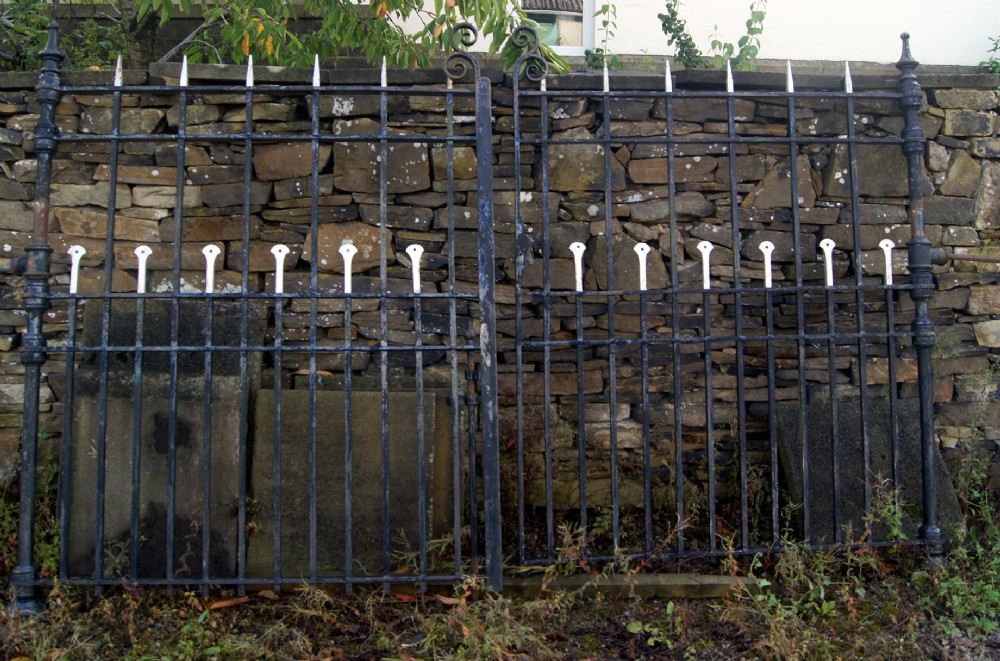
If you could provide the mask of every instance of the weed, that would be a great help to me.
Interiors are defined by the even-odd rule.
[[[585,54],[585,62],[588,67],[594,69],[601,69],[606,65],[608,69],[619,69],[622,61],[618,55],[611,55],[608,47],[610,40],[614,37],[617,26],[617,6],[613,3],[605,3],[596,10],[594,15],[600,22],[600,29],[602,33],[601,46],[594,49],[586,49]]]
[[[966,452],[953,475],[954,487],[966,518],[966,529],[942,566],[917,576],[918,582],[930,591],[922,597],[923,606],[933,613],[937,621],[947,635],[951,636],[963,631],[974,636],[985,636],[997,627],[996,615],[1000,610],[1000,528],[995,517],[1000,499],[988,487],[987,480],[991,454],[983,449]]]
[[[426,636],[420,644],[423,649],[438,658],[445,655],[458,658],[493,659],[507,659],[530,655],[534,659],[559,658],[542,637],[516,615],[516,606],[510,599],[486,590],[480,579],[468,577],[456,590],[454,597],[442,597],[438,600],[450,606],[450,610],[442,614],[432,615],[425,619]]]
[[[991,55],[985,60],[978,65],[985,68],[991,73],[1000,73],[1000,50],[1000,37],[989,38],[992,44],[991,48],[987,52]]]
[[[35,560],[40,577],[51,577],[56,575],[59,566],[60,548],[58,505],[58,480],[59,470],[57,457],[53,454],[47,454],[39,461],[36,476],[35,525]],[[8,489],[0,490],[0,571],[6,578],[17,564],[17,547],[20,506],[20,483],[16,482]]]
[[[705,57],[695,43],[687,29],[686,22],[679,17],[680,0],[667,0],[665,13],[658,15],[662,29],[668,38],[668,45],[675,45],[677,60],[687,68],[703,68],[711,64],[716,68],[722,68],[728,60],[735,69],[753,69],[753,62],[759,53],[760,37],[763,32],[763,22],[766,16],[766,0],[754,0],[750,6],[750,15],[746,22],[746,33],[734,43],[725,41],[718,33],[711,36],[709,59]]]

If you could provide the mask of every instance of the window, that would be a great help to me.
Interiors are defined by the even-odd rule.
[[[557,53],[564,55],[582,55],[586,49],[593,48],[594,20],[594,0],[523,0],[523,6],[529,17],[539,24],[539,36],[542,42],[553,47]]]

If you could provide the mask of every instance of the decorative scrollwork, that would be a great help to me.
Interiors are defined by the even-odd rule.
[[[539,43],[539,38],[536,29],[532,26],[526,25],[522,25],[515,28],[511,36],[512,43],[519,48],[523,49],[527,49],[531,52],[537,52]]]
[[[471,70],[475,77],[479,77],[479,64],[477,59],[465,50],[477,43],[479,32],[471,23],[460,23],[453,28],[451,38],[453,52],[445,59],[444,70],[448,78],[454,81],[464,79]]]
[[[512,43],[518,47],[527,51],[515,62],[514,69],[515,78],[523,77],[534,82],[540,82],[545,78],[548,72],[548,62],[538,53],[540,42],[537,32],[533,26],[524,25],[516,27],[511,36]]]

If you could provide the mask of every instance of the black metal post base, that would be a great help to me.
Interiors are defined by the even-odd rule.
[[[38,594],[35,584],[36,577],[35,567],[19,565],[12,570],[10,581],[14,589],[14,599],[11,608],[17,613],[33,615],[41,612],[44,607],[43,603]]]

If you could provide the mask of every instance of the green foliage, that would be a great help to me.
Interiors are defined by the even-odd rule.
[[[41,577],[56,576],[60,556],[58,502],[58,459],[53,455],[46,455],[39,463],[36,477],[35,526],[35,560]],[[11,489],[0,491],[0,575],[9,576],[11,571],[17,564],[17,545],[20,505],[19,483],[15,483]]]
[[[681,0],[667,0],[665,13],[659,14],[662,29],[668,38],[668,45],[675,46],[675,58],[687,68],[704,68],[710,64],[716,68],[723,68],[728,60],[734,69],[752,69],[760,47],[760,36],[763,32],[763,22],[766,16],[766,0],[754,0],[750,6],[750,15],[746,22],[746,32],[735,43],[724,41],[722,36],[716,33],[711,36],[709,57],[705,56],[697,46],[687,29],[686,22],[680,18],[678,7]]]
[[[995,37],[990,39],[992,46],[987,52],[990,54],[987,60],[980,62],[980,66],[985,68],[992,73],[1000,73],[1000,37]]]
[[[707,66],[707,62],[700,50],[695,43],[686,26],[686,21],[680,18],[678,7],[681,0],[667,0],[665,13],[659,14],[658,17],[661,21],[662,30],[668,36],[668,45],[675,46],[675,59],[688,68],[703,68]]]
[[[1000,610],[1000,527],[997,520],[1000,497],[988,487],[988,474],[991,454],[982,450],[966,452],[953,476],[954,486],[966,518],[965,539],[960,539],[942,566],[919,576],[919,583],[930,589],[930,594],[923,597],[924,606],[932,611],[946,634],[953,635],[960,631],[979,636],[987,636],[997,625],[996,617]]]
[[[512,10],[504,0],[435,0],[430,7],[407,0],[373,0],[369,3],[357,3],[351,0],[304,0],[301,4],[302,17],[319,17],[320,24],[310,31],[295,33],[289,24],[298,17],[298,4],[277,0],[138,0],[141,16],[152,12],[159,17],[161,25],[177,14],[188,14],[196,7],[203,10],[204,23],[187,45],[185,52],[192,61],[243,62],[251,55],[259,62],[285,66],[310,66],[316,53],[321,59],[356,52],[377,65],[384,57],[390,66],[429,66],[433,57],[450,52],[453,43],[461,38],[455,27],[466,21],[477,26],[489,41],[491,52],[500,54],[509,66],[523,53],[509,38],[517,25],[532,23],[518,4]],[[539,53],[560,70],[566,69],[565,62],[546,45],[539,44]],[[407,21],[417,21],[421,27],[412,32],[403,24]]]
[[[619,56],[610,54],[608,47],[610,40],[614,37],[617,27],[617,6],[612,3],[604,3],[595,12],[594,17],[599,19],[602,33],[601,46],[594,49],[586,49],[585,54],[585,62],[589,69],[602,69],[606,64],[609,69],[618,69],[622,65]]]
[[[38,55],[44,47],[47,34],[48,14],[47,3],[43,0],[0,0],[0,31],[3,35],[0,45],[0,71],[15,71],[37,69],[41,63]]]
[[[52,6],[47,0],[0,0],[0,29],[4,35],[0,45],[0,71],[34,71],[41,67],[39,53],[45,48]],[[67,57],[63,68],[78,69],[96,66],[107,67],[113,64],[116,57],[124,52],[127,46],[127,37],[118,21],[107,16],[77,19],[73,18],[73,3],[64,2],[60,14],[60,26],[63,32],[60,45]]]

